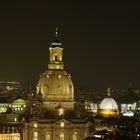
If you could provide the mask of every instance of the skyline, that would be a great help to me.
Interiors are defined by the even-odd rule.
[[[74,2],[69,3],[63,0],[58,2],[51,2],[51,1],[35,3],[15,2],[17,3],[3,3],[0,7],[0,16],[1,20],[0,27],[0,44],[1,48],[0,55],[0,62],[1,66],[0,71],[0,80],[17,80],[36,85],[39,79],[39,75],[47,70],[47,65],[49,61],[49,48],[55,34],[55,28],[58,27],[59,37],[64,47],[63,60],[66,71],[71,74],[75,87],[82,87],[85,89],[90,89],[97,90],[104,89],[111,87],[114,89],[125,89],[128,87],[128,83],[131,82],[133,87],[137,89],[140,87],[139,77],[140,65],[139,63],[140,57],[139,53],[140,49],[140,43],[139,39],[140,35],[140,30],[139,7],[138,3],[130,2],[125,3],[113,2],[109,3],[105,2],[100,3],[98,2],[92,2],[86,3],[82,2],[78,3]]]

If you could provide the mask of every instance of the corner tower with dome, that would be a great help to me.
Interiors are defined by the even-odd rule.
[[[60,106],[58,105],[65,107],[63,108],[71,109],[73,108],[74,98],[74,89],[70,74],[69,74],[64,70],[63,57],[63,49],[62,44],[59,39],[57,30],[56,28],[55,37],[53,40],[49,49],[50,53],[48,68],[43,74],[41,74],[37,87],[37,91],[38,93],[40,89],[43,95],[43,99],[46,104],[47,109],[48,108],[55,109],[55,107]]]

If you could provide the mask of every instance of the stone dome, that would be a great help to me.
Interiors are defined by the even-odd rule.
[[[44,99],[50,101],[74,101],[74,90],[73,83],[71,79],[70,74],[68,74],[63,70],[57,69],[59,70],[54,69],[56,70],[49,70],[51,69],[48,70],[42,74],[38,83],[37,87],[37,91],[41,90]]]
[[[50,54],[48,66],[48,70],[45,71],[40,77],[37,87],[37,93],[39,93],[40,89],[43,96],[43,98],[46,102],[45,103],[53,104],[53,106],[61,102],[65,102],[66,104],[69,102],[73,102],[74,100],[74,89],[70,74],[66,73],[65,69],[64,71],[63,56],[63,50],[62,44],[59,40],[57,30],[55,38],[51,44],[50,49],[49,47]],[[51,105],[47,105],[49,106]]]
[[[118,106],[116,102],[113,98],[104,98],[99,106],[100,109],[111,110],[118,110]]]

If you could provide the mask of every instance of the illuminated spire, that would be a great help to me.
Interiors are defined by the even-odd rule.
[[[63,51],[62,44],[59,39],[58,34],[58,29],[56,26],[55,35],[55,36],[52,42],[51,41],[51,45],[49,49],[50,51],[50,60],[48,65],[48,69],[63,69],[64,67],[62,59],[62,55]]]
[[[110,96],[111,96],[111,88],[108,88],[107,91],[107,95]]]
[[[58,37],[58,28],[56,26],[55,36]]]
[[[59,38],[58,35],[58,28],[56,26],[55,32],[55,36],[51,44],[51,47],[62,47],[62,43],[61,43]]]

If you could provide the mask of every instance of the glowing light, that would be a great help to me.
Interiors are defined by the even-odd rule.
[[[61,126],[62,128],[65,126],[64,122],[61,122],[60,124],[60,128]]]
[[[18,133],[12,133],[8,134],[0,134],[0,140],[20,140],[20,134]]]
[[[77,132],[74,132],[73,135],[73,140],[78,140],[77,137]]]
[[[2,113],[3,111],[3,113],[7,111],[7,108],[5,107],[0,107],[0,113]]]
[[[99,135],[96,134],[92,136],[96,137],[94,138],[101,138],[103,136]]]
[[[17,118],[15,118],[14,121],[17,122]]]
[[[46,134],[46,140],[50,140],[50,134]]]
[[[58,115],[60,116],[64,115],[64,109],[63,108],[59,108],[59,111]]]
[[[60,133],[60,140],[64,140],[64,133]]]
[[[134,116],[134,112],[130,111],[123,113],[123,116],[133,117]]]
[[[36,129],[38,125],[35,123],[33,125]]]
[[[104,109],[108,110],[112,109],[110,110],[118,110],[118,106],[116,102],[113,98],[107,98],[103,99],[103,100],[100,105],[99,104],[100,109]]]
[[[113,110],[115,111],[111,110],[100,110],[100,114],[104,116],[114,116],[118,115],[118,111],[116,110],[117,111]]]
[[[34,132],[34,136],[33,140],[38,140],[38,132]]]

